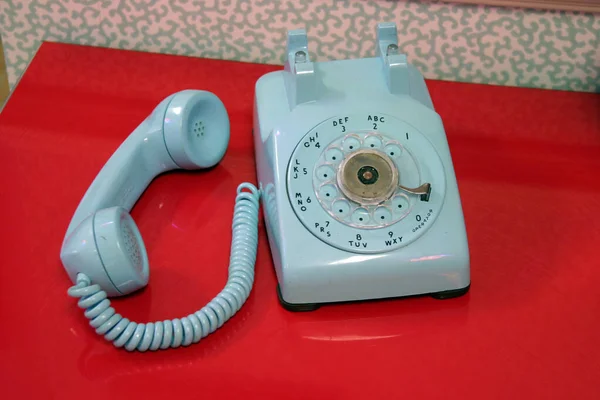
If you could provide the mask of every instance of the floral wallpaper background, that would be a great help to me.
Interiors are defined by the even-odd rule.
[[[600,92],[600,15],[571,12],[529,10],[452,4],[426,1],[376,0],[369,1],[315,0],[126,0],[1,0],[0,5],[0,32],[4,42],[10,86],[14,87],[43,40],[155,52],[276,64],[283,62],[287,30],[303,27],[308,30],[310,51],[316,60],[371,56],[375,54],[375,29],[377,22],[394,21],[398,26],[400,48],[428,78],[507,85],[594,92]]]

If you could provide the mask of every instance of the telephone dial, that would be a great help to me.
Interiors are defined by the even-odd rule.
[[[141,351],[189,346],[218,329],[241,308],[252,290],[258,237],[258,210],[262,204],[267,234],[278,281],[277,292],[281,304],[288,310],[314,310],[321,304],[422,295],[446,298],[465,294],[470,286],[469,249],[458,188],[442,121],[435,111],[424,78],[398,49],[396,24],[378,23],[376,57],[318,62],[311,61],[305,29],[288,31],[285,68],[262,76],[256,83],[253,132],[258,186],[244,182],[238,187],[233,214],[231,255],[226,286],[207,305],[186,317],[147,323],[135,323],[117,313],[107,298],[126,295],[145,286],[149,280],[149,263],[142,237],[129,212],[155,176],[172,169],[192,170],[212,167],[224,157],[230,136],[227,110],[216,95],[202,90],[183,90],[164,99],[111,156],[83,197],[67,229],[60,256],[73,285],[67,292],[76,299],[93,329],[117,347]]]

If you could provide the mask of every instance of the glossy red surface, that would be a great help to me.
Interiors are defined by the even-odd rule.
[[[279,306],[268,245],[262,223],[255,290],[242,310],[218,331],[193,347],[142,354],[117,350],[95,334],[66,290],[71,284],[61,266],[58,252],[67,225],[83,193],[112,152],[165,95],[188,87],[209,90],[221,97],[230,113],[232,138],[228,152],[217,168],[199,173],[176,172],[157,178],[132,211],[148,246],[152,280],[143,292],[113,301],[118,311],[134,320],[145,321],[185,316],[204,305],[225,283],[231,234],[230,227],[235,187],[244,180],[256,182],[251,131],[254,81],[276,67],[44,43],[0,116],[0,237],[0,384],[3,398],[210,398],[363,399],[371,398],[600,399],[600,258],[600,95],[429,81],[432,98],[446,125],[462,196],[472,258],[472,289],[465,297],[444,301],[422,298],[329,306],[312,313],[291,314]]]

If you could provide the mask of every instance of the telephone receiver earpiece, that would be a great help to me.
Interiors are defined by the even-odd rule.
[[[141,195],[155,177],[167,171],[178,169],[194,170],[213,167],[222,159],[229,143],[230,129],[227,111],[219,98],[211,92],[195,90],[185,90],[166,97],[151,113],[125,140],[103,167],[83,197],[69,225],[61,249],[60,258],[72,282],[76,283],[79,274],[84,274],[110,296],[122,296],[144,287],[149,281],[148,256],[139,230],[129,213]]]

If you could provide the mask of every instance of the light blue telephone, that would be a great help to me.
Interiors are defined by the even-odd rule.
[[[377,25],[377,57],[315,63],[310,60],[305,30],[289,31],[285,69],[262,76],[256,84],[254,112],[254,136],[259,188],[247,182],[238,187],[232,227],[233,235],[228,281],[222,291],[202,309],[181,319],[136,324],[113,310],[107,297],[126,295],[147,285],[149,278],[148,259],[141,236],[129,212],[154,177],[169,170],[209,168],[222,160],[229,141],[229,119],[222,102],[212,93],[190,89],[164,99],[110,158],[83,197],[69,225],[61,251],[61,260],[74,285],[69,290],[97,332],[118,347],[141,351],[172,348],[194,344],[220,327],[242,307],[253,286],[259,203],[263,205],[268,237],[278,280],[277,290],[281,304],[289,310],[314,310],[321,304],[428,294],[441,299],[466,294],[470,285],[469,250],[459,193],[442,121],[434,109],[423,77],[398,50],[396,25],[388,22]]]

